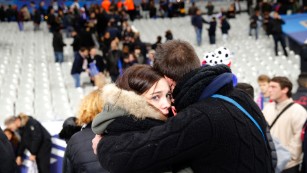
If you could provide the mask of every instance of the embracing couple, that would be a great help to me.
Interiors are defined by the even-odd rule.
[[[115,84],[109,84],[104,87],[102,97],[105,103],[104,110],[93,120],[92,129],[97,135],[92,141],[94,150],[102,166],[111,172],[117,173],[174,172],[215,173],[223,172],[236,173],[274,173],[269,139],[266,134],[267,125],[261,111],[253,100],[244,91],[233,88],[231,71],[226,65],[208,66],[201,66],[200,61],[191,45],[184,41],[172,40],[158,46],[153,67],[142,65],[136,65],[128,68]],[[177,113],[171,111],[171,105],[175,107]]]

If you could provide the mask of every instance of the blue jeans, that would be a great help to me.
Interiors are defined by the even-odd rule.
[[[209,40],[210,44],[215,44],[215,36],[211,35],[213,36],[209,36]]]
[[[80,74],[78,73],[74,74],[72,74],[73,79],[74,77],[75,83],[75,87],[77,88],[81,86],[80,83]]]
[[[64,60],[64,56],[63,52],[54,52],[55,56],[55,62],[57,62],[62,63]]]
[[[252,31],[253,29],[255,33],[256,41],[258,38],[258,27],[254,28],[250,28],[249,33],[250,37],[252,35]]]
[[[200,46],[202,41],[202,28],[199,28],[195,27],[196,37],[198,46]]]

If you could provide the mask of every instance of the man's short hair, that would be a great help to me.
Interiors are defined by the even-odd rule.
[[[247,83],[238,83],[236,86],[236,88],[238,88],[242,90],[248,94],[250,96],[251,96],[252,99],[254,99],[254,90],[253,86]]]
[[[290,98],[292,95],[291,90],[292,92],[292,86],[293,86],[291,82],[287,77],[281,76],[275,76],[277,77],[273,77],[271,80],[271,82],[275,82],[280,84],[281,89],[288,88],[287,96]]]
[[[4,124],[7,126],[13,123],[14,123],[17,118],[16,116],[11,116],[7,118],[6,117]]]
[[[270,81],[270,77],[266,75],[262,74],[263,75],[258,76],[258,82],[265,82],[269,83]]]
[[[297,80],[300,87],[302,87],[307,88],[307,73],[301,73],[298,78],[298,80]]]
[[[192,45],[185,41],[179,40],[170,40],[165,43],[161,44],[159,44],[156,50],[155,58],[153,67],[158,71],[164,75],[170,78],[176,82],[178,82],[183,76],[191,71],[200,67],[200,61]]]

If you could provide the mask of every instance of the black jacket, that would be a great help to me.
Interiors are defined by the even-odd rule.
[[[284,20],[280,19],[271,19],[269,23],[269,27],[270,27],[271,34],[275,35],[279,35],[282,34],[282,25],[285,24]]]
[[[45,143],[47,144],[48,142],[51,146],[51,137],[49,133],[42,125],[42,124],[35,119],[30,116],[25,126],[19,129],[21,138],[21,141],[20,146],[18,152],[18,156],[22,156],[23,152],[24,154],[24,149],[28,149],[32,155],[38,155],[40,151],[43,151],[42,147]]]
[[[296,93],[292,95],[293,100],[297,103],[301,105],[307,110],[307,88],[299,87]]]
[[[53,37],[53,48],[55,52],[63,52],[63,47],[67,45],[63,42],[63,38],[61,33],[59,32],[54,32]]]
[[[222,65],[213,67],[206,66],[196,70],[185,76],[183,80],[177,83],[174,93],[175,103],[178,113],[175,117],[170,118],[165,124],[152,128],[149,131],[141,133],[129,133],[118,136],[106,136],[98,143],[98,155],[100,163],[111,172],[118,173],[126,172],[140,173],[160,171],[162,167],[172,166],[176,164],[187,164],[193,169],[194,173],[218,173],[222,172],[237,173],[274,173],[271,158],[271,149],[265,141],[256,126],[236,107],[229,103],[219,99],[209,97],[209,98],[199,101],[199,97],[206,86],[219,74],[230,71],[229,67]],[[267,126],[265,120],[260,110],[255,103],[247,94],[232,87],[232,83],[228,83],[216,93],[228,96],[235,100],[245,108],[256,120],[259,124],[264,133]]]
[[[17,165],[16,165],[14,152],[11,144],[5,135],[1,128],[0,129],[0,166],[0,173],[12,173],[16,172],[17,168]]]
[[[83,69],[83,62],[85,59],[81,56],[79,52],[78,52],[74,60],[71,71],[71,74],[79,74],[83,71],[85,71],[85,69]]]
[[[89,124],[81,131],[73,135],[69,141],[66,150],[64,164],[63,172],[66,173],[84,173],[82,172],[91,173],[91,172],[108,173],[105,169],[101,167],[100,163],[98,161],[97,157],[94,153],[92,147],[92,140],[95,136],[91,129],[91,124]]]

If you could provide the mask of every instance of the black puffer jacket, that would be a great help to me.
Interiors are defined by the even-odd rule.
[[[65,156],[63,172],[68,173],[85,173],[83,172],[89,173],[93,172],[106,173],[108,172],[99,164],[97,157],[94,153],[92,147],[92,140],[95,136],[91,129],[91,124],[88,124],[83,130],[73,135],[69,141],[65,152]]]
[[[104,137],[98,145],[98,157],[101,164],[113,173],[133,172],[134,173],[154,172],[159,170],[164,167],[182,163],[190,165],[195,173],[218,173],[222,172],[237,173],[270,173],[274,172],[271,160],[270,149],[257,128],[240,110],[231,104],[222,100],[214,98],[208,98],[198,102],[199,97],[206,86],[218,75],[230,71],[227,66],[222,65],[213,67],[205,66],[188,75],[180,82],[177,85],[174,92],[175,104],[179,112],[176,116],[169,119],[165,124],[151,128],[147,133],[130,133],[118,136]],[[230,97],[242,105],[258,122],[263,132],[265,132],[266,124],[261,112],[255,103],[249,96],[242,92],[232,88],[232,82],[220,89],[217,93]]]
[[[11,144],[8,140],[1,128],[0,129],[0,166],[0,173],[15,173],[17,170],[17,165],[16,165],[14,152]]]

